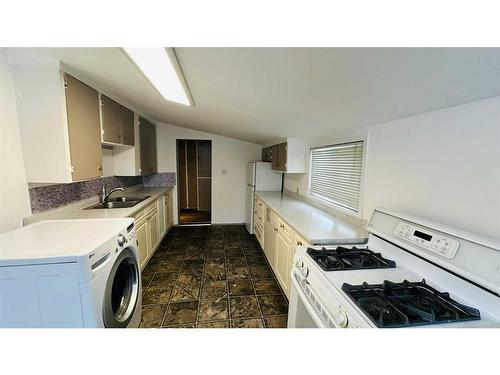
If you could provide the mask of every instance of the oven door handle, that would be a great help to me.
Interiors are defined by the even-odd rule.
[[[292,283],[298,295],[298,297],[310,315],[315,324],[320,328],[327,328],[324,323],[320,318],[299,284],[297,277],[301,277],[295,269],[292,269],[292,273],[291,277]],[[308,281],[303,279],[303,283]]]

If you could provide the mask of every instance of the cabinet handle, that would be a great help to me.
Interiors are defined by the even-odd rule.
[[[278,232],[278,228],[274,228],[274,231],[277,232]]]
[[[280,224],[280,228],[283,229],[284,229],[284,225],[282,224]]]
[[[102,171],[102,166],[100,165],[98,165],[98,170],[101,171]]]
[[[297,246],[301,246],[304,244],[300,241],[296,241]]]

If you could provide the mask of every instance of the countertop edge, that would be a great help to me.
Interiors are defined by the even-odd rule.
[[[256,191],[255,195],[270,207],[274,211],[280,215],[299,235],[303,237],[309,242],[314,245],[321,246],[331,245],[350,244],[363,244],[367,243],[368,239],[368,232],[365,237],[337,238],[333,239],[328,237],[319,239],[317,238],[312,238],[303,232],[303,230],[296,226],[290,218],[271,202],[270,202],[264,197],[258,193],[270,193],[263,191]],[[314,206],[306,204],[307,203],[292,197],[287,196],[287,198],[291,200],[295,200],[305,204],[316,210],[321,211],[330,216],[336,220],[346,223],[350,226],[354,226],[353,224],[349,223],[344,220],[333,215]]]

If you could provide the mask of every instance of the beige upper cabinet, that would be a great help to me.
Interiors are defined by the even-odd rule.
[[[156,134],[155,125],[151,123],[144,118],[140,117],[139,120],[140,148],[141,171],[141,175],[149,175],[153,174],[157,172],[156,138]]]
[[[305,141],[303,140],[292,138],[286,138],[286,142],[282,142],[263,148],[263,161],[272,161],[272,169],[280,172],[289,173],[307,173],[307,168],[308,152],[309,150]]]
[[[69,183],[75,181],[99,177],[102,175],[102,159],[101,136],[99,113],[99,100],[97,91],[70,75],[64,73],[59,63],[45,61],[31,60],[26,65],[26,59],[13,55],[9,57],[17,98],[16,102],[26,175],[28,183]]]
[[[102,138],[103,142],[114,143],[119,144],[122,142],[120,116],[120,104],[106,96],[101,94],[100,96],[101,116]]]
[[[120,104],[120,116],[121,134],[121,138],[122,144],[127,145],[133,146],[135,141],[134,132],[134,112]]]
[[[102,151],[100,137],[99,108],[98,95],[97,91],[66,73],[64,76],[66,92],[66,103],[68,130],[73,181],[88,179],[102,176]]]
[[[105,144],[134,146],[134,115],[133,111],[102,94],[100,96],[101,116],[102,142]]]

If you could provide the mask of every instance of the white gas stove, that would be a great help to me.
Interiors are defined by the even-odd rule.
[[[370,233],[368,243],[363,245],[346,245],[308,248],[303,246],[297,248],[291,275],[292,284],[288,323],[288,327],[329,327],[333,328],[364,327],[500,327],[500,244],[494,240],[435,223],[382,209],[376,209],[367,228]]]

